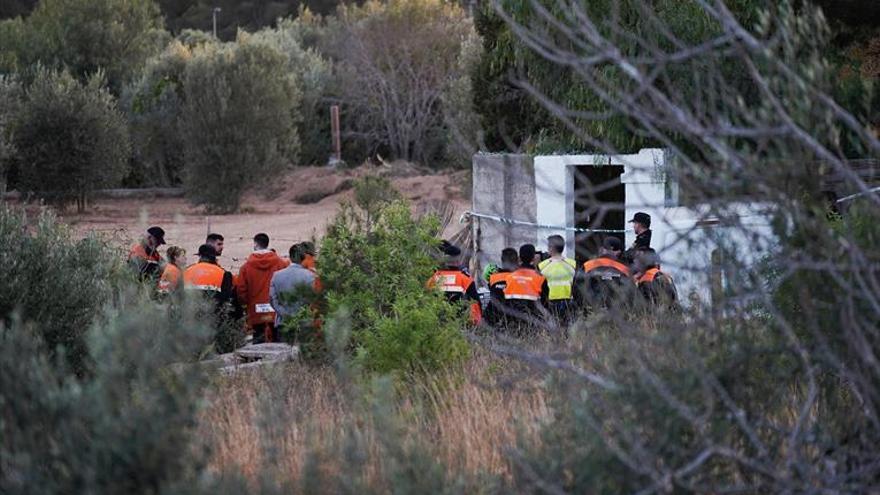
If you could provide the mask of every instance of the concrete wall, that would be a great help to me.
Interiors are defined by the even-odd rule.
[[[540,250],[546,250],[546,237],[560,233],[567,241],[566,252],[574,253],[574,232],[568,228],[574,227],[574,173],[577,166],[623,165],[624,171],[621,180],[625,188],[626,200],[624,206],[626,218],[630,218],[640,210],[652,215],[652,245],[660,255],[664,267],[675,279],[684,303],[692,295],[709,302],[713,271],[712,252],[721,245],[738,253],[746,263],[755,262],[767,253],[776,242],[766,214],[759,205],[731,205],[730,215],[742,223],[736,228],[726,228],[713,222],[714,214],[707,208],[683,208],[676,205],[674,187],[667,188],[665,152],[658,149],[645,149],[630,155],[567,155],[530,157],[522,155],[478,155],[474,156],[473,197],[473,211],[561,228],[544,228],[514,226],[489,220],[481,220],[479,267],[490,261],[497,263],[502,247],[516,247],[527,242],[534,243]],[[635,233],[628,229],[625,235],[627,247],[635,240]]]
[[[536,222],[535,171],[532,157],[528,155],[496,154],[480,154],[473,156],[473,212],[500,216],[504,218],[528,222]],[[536,229],[532,227],[507,224],[481,219],[475,219],[480,230],[477,258],[478,266],[483,267],[487,262],[499,262],[501,250],[506,247],[518,248],[522,243],[535,243]]]
[[[625,167],[621,179],[626,191],[625,215],[628,220],[638,211],[644,211],[652,215],[658,227],[662,229],[661,218],[665,204],[665,194],[666,184],[663,172],[665,165],[663,151],[658,149],[643,149],[638,154],[624,155],[556,155],[535,157],[535,167],[537,222],[541,224],[572,228],[575,224],[574,213],[575,196],[574,183],[575,166],[594,166],[619,165]],[[539,249],[546,250],[546,239],[549,235],[558,234],[566,238],[566,252],[574,253],[575,236],[573,231],[569,230],[541,228],[537,233]],[[631,230],[626,232],[626,244],[630,245],[634,241],[635,235]]]

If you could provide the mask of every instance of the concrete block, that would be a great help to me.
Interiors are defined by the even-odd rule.
[[[517,154],[488,154],[480,153],[473,157],[473,212],[495,215],[508,219],[527,222],[536,222],[535,174],[532,156]],[[480,233],[480,250],[477,254],[478,270],[490,262],[499,263],[501,250],[506,247],[518,248],[522,244],[536,242],[536,228],[532,227],[508,224],[486,219],[477,220]]]
[[[243,362],[264,361],[293,361],[298,355],[298,348],[284,343],[263,343],[261,344],[254,344],[243,347],[234,351],[234,355]]]

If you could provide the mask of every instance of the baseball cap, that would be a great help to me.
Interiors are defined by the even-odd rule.
[[[216,257],[216,250],[212,245],[204,244],[199,247],[198,252],[198,257]]]
[[[632,223],[636,222],[641,224],[649,228],[651,223],[651,218],[649,214],[642,212],[636,212],[633,217],[628,223]]]
[[[623,245],[619,238],[615,237],[607,237],[603,240],[602,247],[608,250],[615,251],[622,251]]]
[[[164,245],[165,243],[164,237],[165,233],[163,229],[157,226],[153,226],[148,229],[147,233],[156,239],[158,245]]]
[[[461,255],[461,249],[458,247],[443,239],[439,247],[441,251],[447,256],[452,257],[456,257]]]

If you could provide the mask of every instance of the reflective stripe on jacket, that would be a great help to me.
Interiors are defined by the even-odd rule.
[[[482,310],[477,292],[472,278],[464,273],[459,269],[445,269],[436,271],[426,284],[429,289],[437,289],[445,293],[449,301],[455,302],[466,299],[471,301],[470,310],[470,319],[473,324],[479,324],[482,318]]]
[[[223,281],[226,271],[215,263],[199,262],[186,268],[184,272],[184,288],[192,290],[199,290],[220,293],[223,289]]]
[[[474,281],[459,270],[438,270],[431,278],[428,283],[428,288],[437,288],[441,291],[447,293],[460,294],[464,296],[468,288]]]
[[[549,289],[549,300],[563,300],[570,299],[572,294],[571,289],[576,270],[576,263],[573,259],[567,258],[558,259],[550,258],[540,263],[539,266],[540,273],[546,278]]]

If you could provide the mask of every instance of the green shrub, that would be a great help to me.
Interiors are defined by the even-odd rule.
[[[390,314],[384,315],[373,322],[374,328],[363,334],[362,358],[368,368],[380,373],[389,373],[398,372],[417,373],[426,370],[442,369],[452,364],[461,362],[470,354],[466,341],[462,338],[461,329],[464,325],[459,308],[449,304],[444,298],[417,294],[401,294],[392,305]]]
[[[20,182],[18,186],[24,191],[33,192],[42,198],[62,205],[75,201],[79,210],[83,210],[96,189],[118,185],[125,173],[130,154],[128,130],[123,116],[117,109],[115,100],[103,84],[101,74],[96,74],[85,84],[78,83],[68,72],[55,72],[37,67],[32,84],[26,88],[24,100],[15,122],[13,143],[17,150]]]
[[[181,118],[185,141],[186,170],[183,181],[190,198],[214,211],[229,212],[237,209],[243,192],[251,186],[269,183],[298,157],[299,143],[296,128],[300,93],[292,76],[287,72],[285,56],[267,45],[242,41],[233,45],[209,45],[197,51],[187,66],[184,79],[185,103]]]
[[[76,373],[83,373],[87,362],[85,334],[102,309],[113,302],[116,292],[127,278],[128,272],[122,263],[123,254],[110,248],[99,238],[91,236],[77,241],[66,226],[59,224],[51,214],[46,213],[32,221],[23,214],[5,206],[0,206],[0,264],[4,269],[4,282],[0,286],[0,318],[8,324],[16,313],[23,321],[32,323],[46,351],[52,355],[59,350]]]
[[[89,331],[87,353],[94,365],[88,377],[77,379],[53,365],[39,336],[40,324],[27,325],[16,319],[0,329],[0,405],[4,413],[0,426],[0,457],[3,467],[0,477],[0,492],[57,494],[76,493],[161,493],[166,486],[194,480],[202,465],[194,431],[204,378],[203,372],[198,366],[181,364],[190,360],[205,329],[186,316],[186,310],[175,316],[162,307],[143,299],[135,299],[111,312]],[[63,298],[64,292],[59,289],[55,294]]]
[[[164,30],[161,14],[157,5],[153,0],[42,0],[34,11],[20,25],[15,56],[20,69],[38,62],[53,68],[69,70],[78,80],[86,81],[99,71],[105,72],[110,90],[117,95],[126,82],[137,74],[148,57],[160,51],[169,36]]]
[[[436,218],[413,219],[408,203],[398,200],[386,201],[395,194],[389,189],[381,189],[374,178],[356,184],[356,191],[362,191],[360,206],[345,205],[329,227],[321,247],[320,275],[325,291],[328,316],[343,310],[351,317],[352,343],[362,364],[369,370],[388,372],[408,372],[416,370],[441,368],[460,362],[467,352],[467,345],[460,331],[465,325],[464,316],[455,308],[448,305],[441,295],[427,290],[425,284],[436,268]]]

